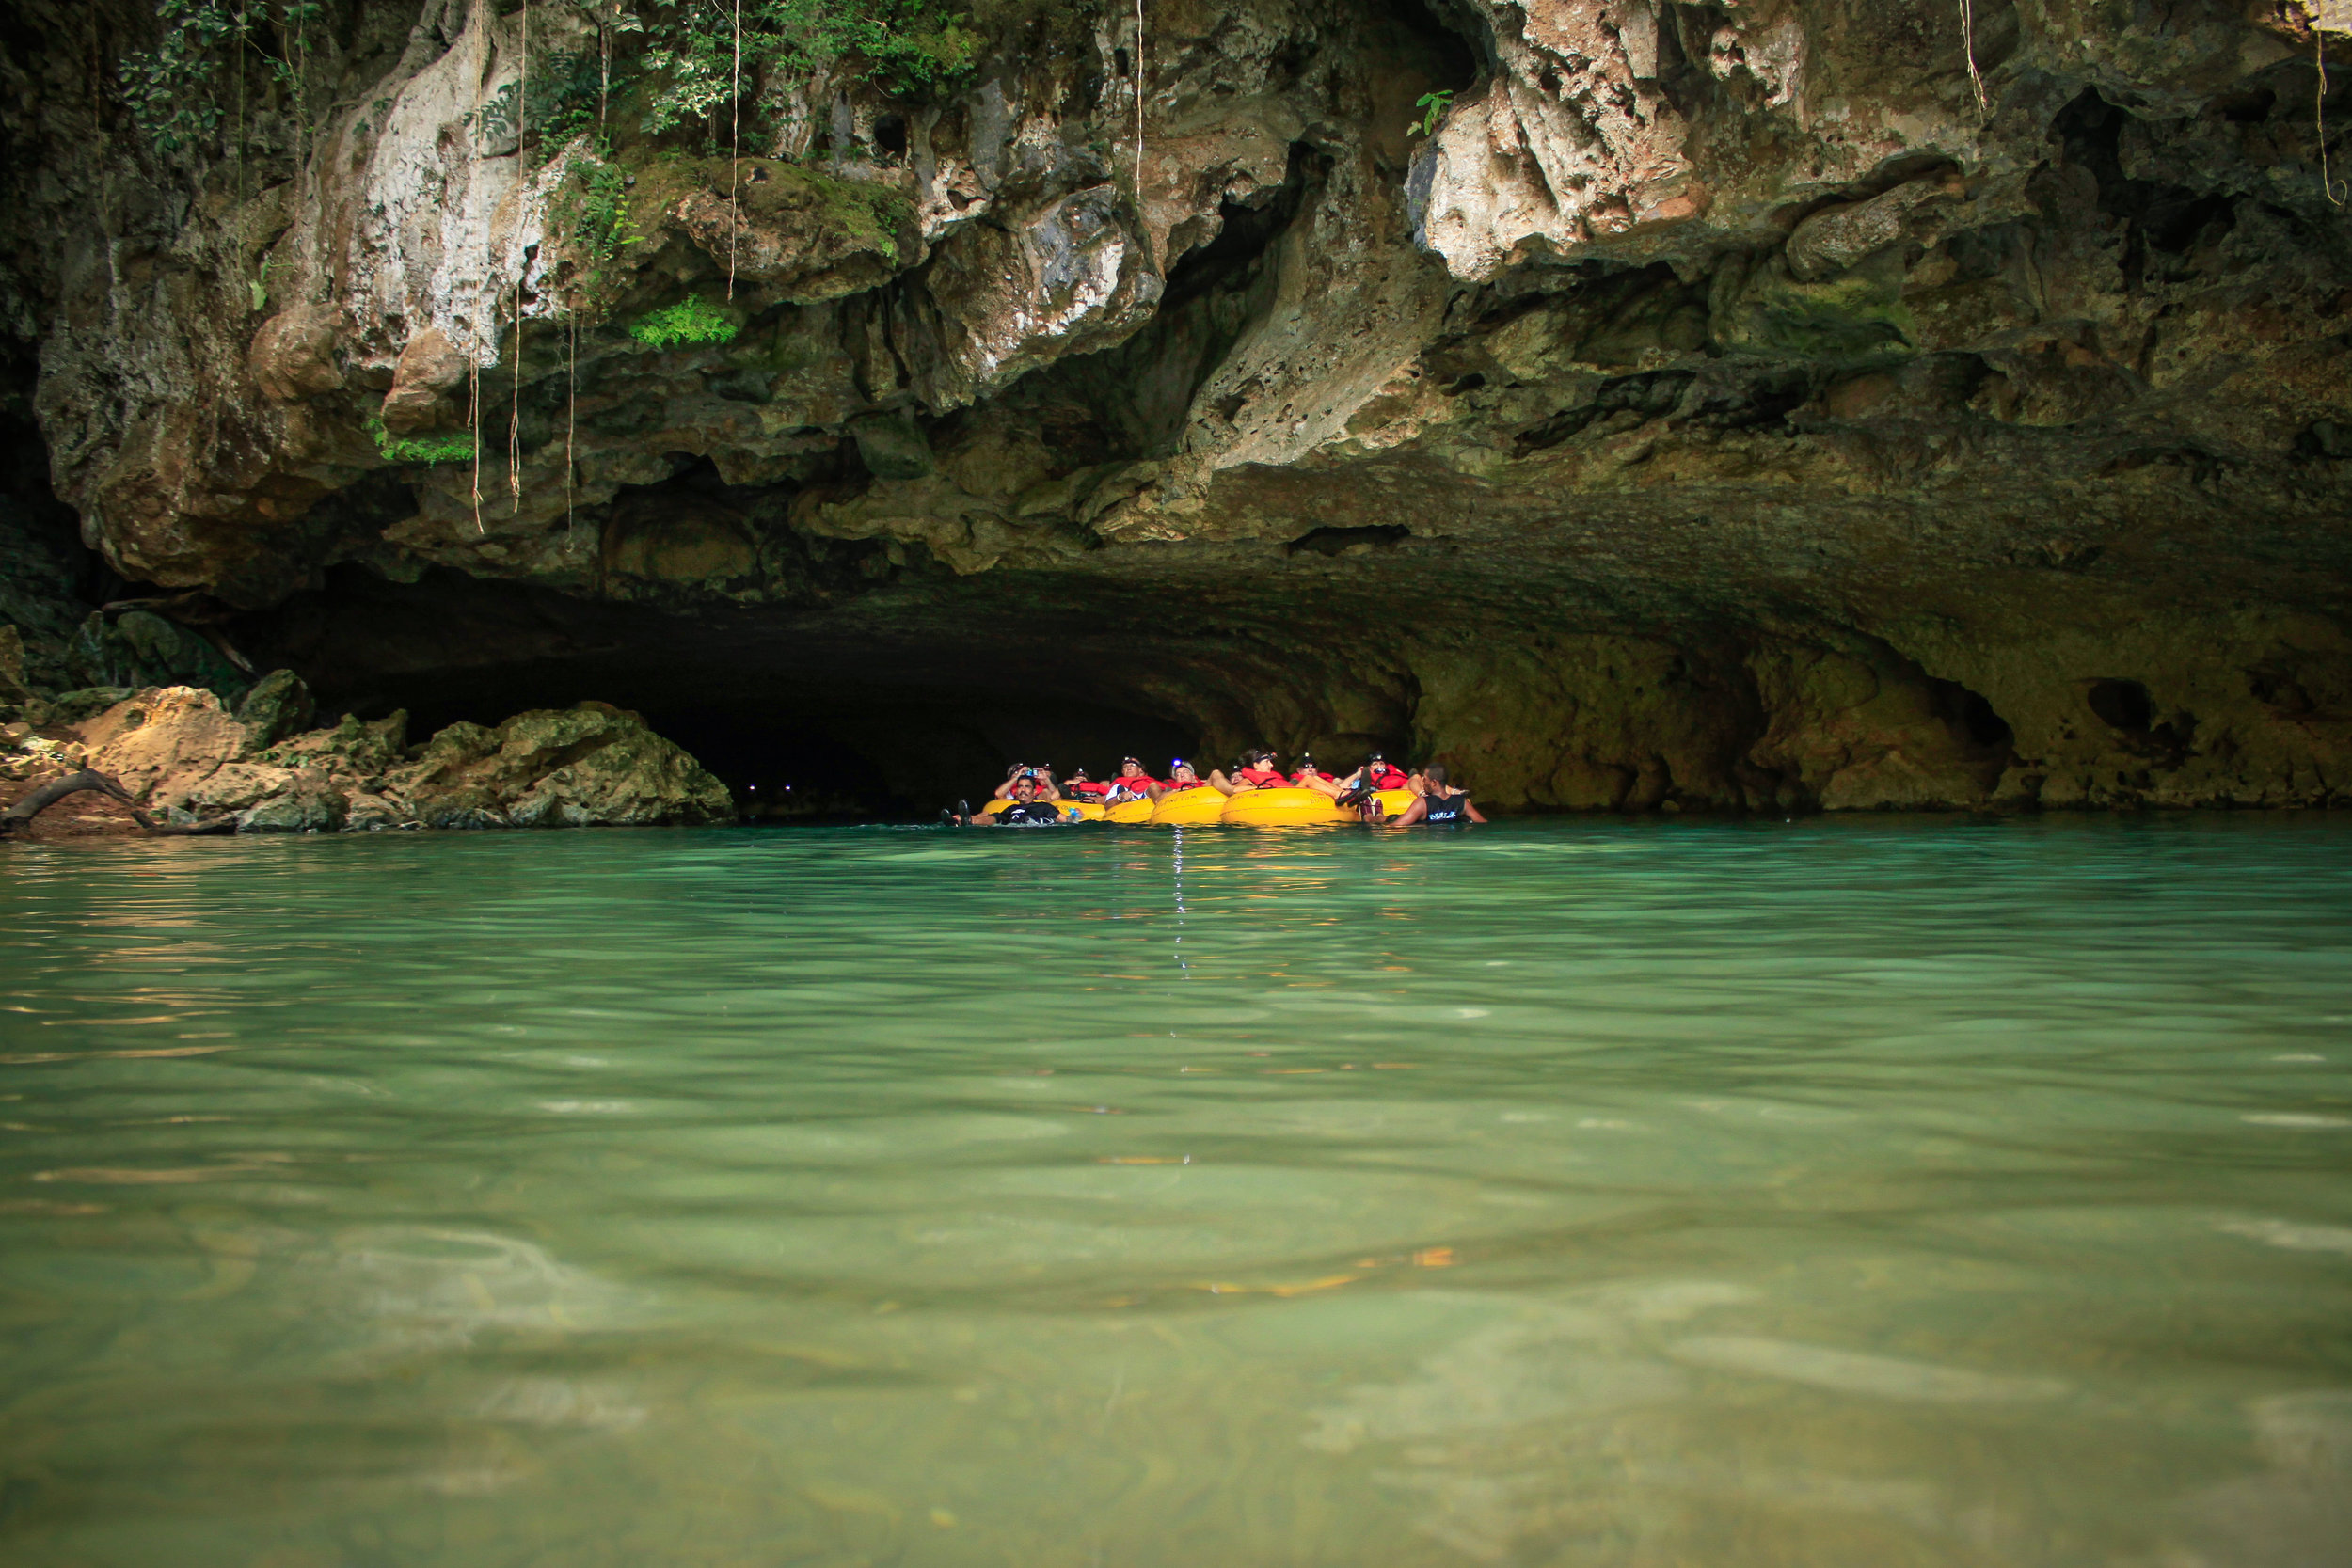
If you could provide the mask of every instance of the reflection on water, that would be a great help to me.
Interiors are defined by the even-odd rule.
[[[2316,1565],[2352,1557],[2352,834],[2322,822],[1540,824],[1377,840],[1357,832],[633,832],[20,847],[0,859],[0,1551],[24,1565],[1162,1564]]]

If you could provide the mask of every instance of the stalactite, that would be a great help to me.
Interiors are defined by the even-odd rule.
[[[1136,40],[1135,81],[1136,113],[1135,185],[1138,216],[1142,214],[1144,205],[1143,180],[1145,91],[1148,76],[1143,0],[1136,0]]]

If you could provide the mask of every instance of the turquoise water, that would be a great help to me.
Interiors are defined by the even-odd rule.
[[[1538,823],[1375,840],[1359,832],[625,832],[19,846],[0,851],[0,1559],[33,1565],[2339,1565],[2352,1547],[2352,831],[2244,818],[2092,822]]]

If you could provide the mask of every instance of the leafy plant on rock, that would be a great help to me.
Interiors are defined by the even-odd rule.
[[[645,0],[639,14],[647,41],[643,64],[662,79],[644,109],[644,129],[654,134],[708,119],[728,103],[755,97],[743,86],[782,72],[803,76],[846,66],[891,92],[911,96],[950,89],[967,78],[977,59],[980,41],[964,12],[943,0],[749,0],[740,10],[739,57],[735,12],[696,0]]]
[[[593,270],[611,261],[625,246],[639,237],[631,227],[627,170],[608,157],[591,153],[573,157],[566,166],[567,184],[555,208],[556,223],[574,253]]]
[[[1416,100],[1416,107],[1425,110],[1424,115],[1407,123],[1407,135],[1433,135],[1438,123],[1449,107],[1455,95],[1452,89],[1442,89],[1425,93]]]
[[[739,328],[735,319],[700,295],[690,295],[677,303],[647,313],[628,327],[632,337],[649,348],[663,349],[682,343],[723,343],[735,338]]]
[[[235,67],[238,118],[243,119],[244,67],[249,57],[260,64],[264,82],[276,82],[299,126],[308,127],[305,78],[309,63],[310,27],[325,14],[322,0],[158,0],[155,10],[159,29],[153,49],[127,51],[117,67],[118,78],[134,119],[159,154],[205,142],[217,134],[230,107],[221,101],[222,77]]]
[[[405,437],[392,436],[378,417],[366,420],[364,427],[387,461],[404,465],[429,465],[469,461],[475,455],[476,444],[471,434],[449,433]]]

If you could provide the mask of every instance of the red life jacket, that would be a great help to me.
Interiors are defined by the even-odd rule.
[[[1287,784],[1286,777],[1278,771],[1267,769],[1243,768],[1235,774],[1236,779],[1259,787]]]
[[[1136,794],[1146,794],[1151,788],[1161,785],[1161,782],[1147,775],[1127,776],[1122,774],[1109,782],[1114,785],[1123,787]]]
[[[1085,781],[1063,784],[1064,792],[1074,792],[1096,797],[1107,794],[1111,786],[1106,783],[1091,781]]]
[[[1318,769],[1303,769],[1290,778],[1293,784],[1303,785],[1310,777],[1327,782],[1334,782],[1335,776]]]
[[[1392,766],[1385,766],[1378,769],[1368,771],[1364,781],[1366,787],[1376,790],[1387,790],[1406,788],[1409,782],[1406,774]]]

